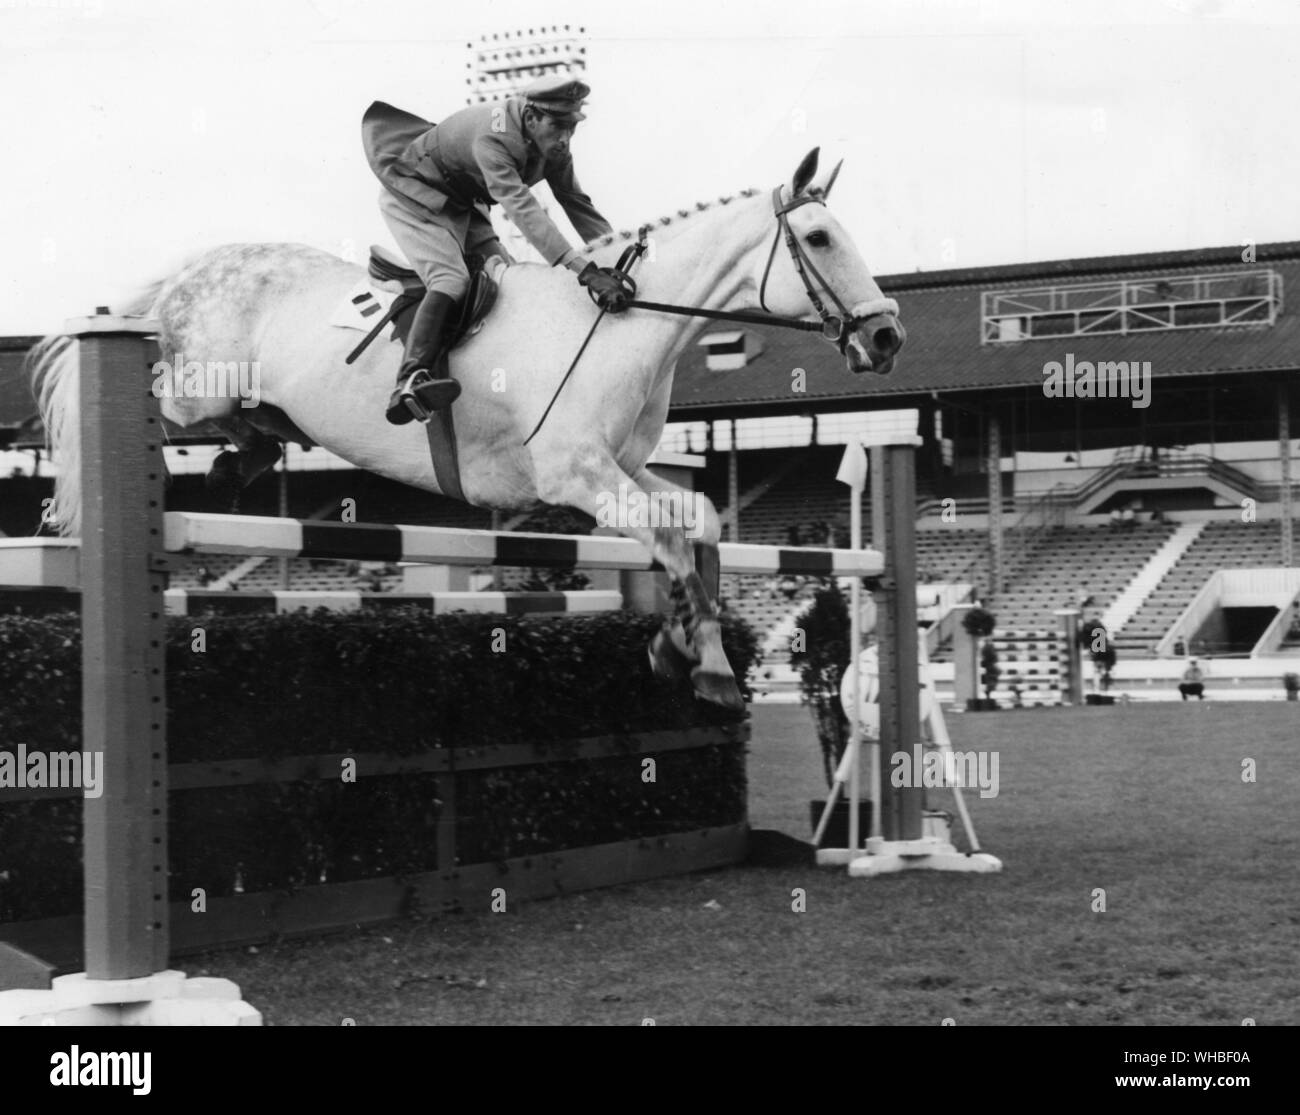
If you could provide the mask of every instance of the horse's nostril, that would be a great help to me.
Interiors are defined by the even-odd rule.
[[[877,351],[892,353],[898,350],[899,344],[898,335],[894,329],[886,327],[875,330],[872,336],[873,345]]]

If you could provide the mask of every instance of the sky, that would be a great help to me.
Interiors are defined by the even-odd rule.
[[[1300,239],[1300,5],[1249,0],[694,0],[626,4],[580,0],[480,0],[458,5],[412,0],[0,0],[0,335],[44,333],[100,305],[114,305],[204,248],[230,241],[299,241],[354,258],[372,241],[392,243],[375,206],[379,187],[362,155],[358,123],[368,103],[379,98],[435,121],[465,104],[468,44],[490,34],[551,24],[585,28],[591,98],[572,146],[578,178],[616,228],[627,228],[700,199],[786,181],[810,147],[844,163],[832,206],[876,274]]]

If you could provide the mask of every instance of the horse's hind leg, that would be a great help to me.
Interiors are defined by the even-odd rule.
[[[239,493],[262,474],[275,465],[282,455],[281,443],[278,438],[262,432],[244,419],[235,417],[212,420],[211,424],[227,436],[236,445],[236,451],[225,450],[216,457],[205,481],[207,490],[233,510],[237,508]]]

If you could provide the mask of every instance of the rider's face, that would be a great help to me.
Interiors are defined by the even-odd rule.
[[[571,123],[564,123],[544,114],[530,114],[531,120],[528,129],[530,137],[547,162],[561,161],[568,155],[570,142],[576,125]]]

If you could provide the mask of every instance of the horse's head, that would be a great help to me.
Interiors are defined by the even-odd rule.
[[[813,149],[800,164],[790,182],[774,193],[770,207],[774,238],[770,250],[763,253],[756,284],[761,308],[773,313],[802,318],[821,316],[824,326],[823,335],[839,347],[851,372],[889,373],[906,338],[895,300],[884,297],[848,233],[825,205],[839,169],[838,164],[822,184],[814,185],[820,149]]]

